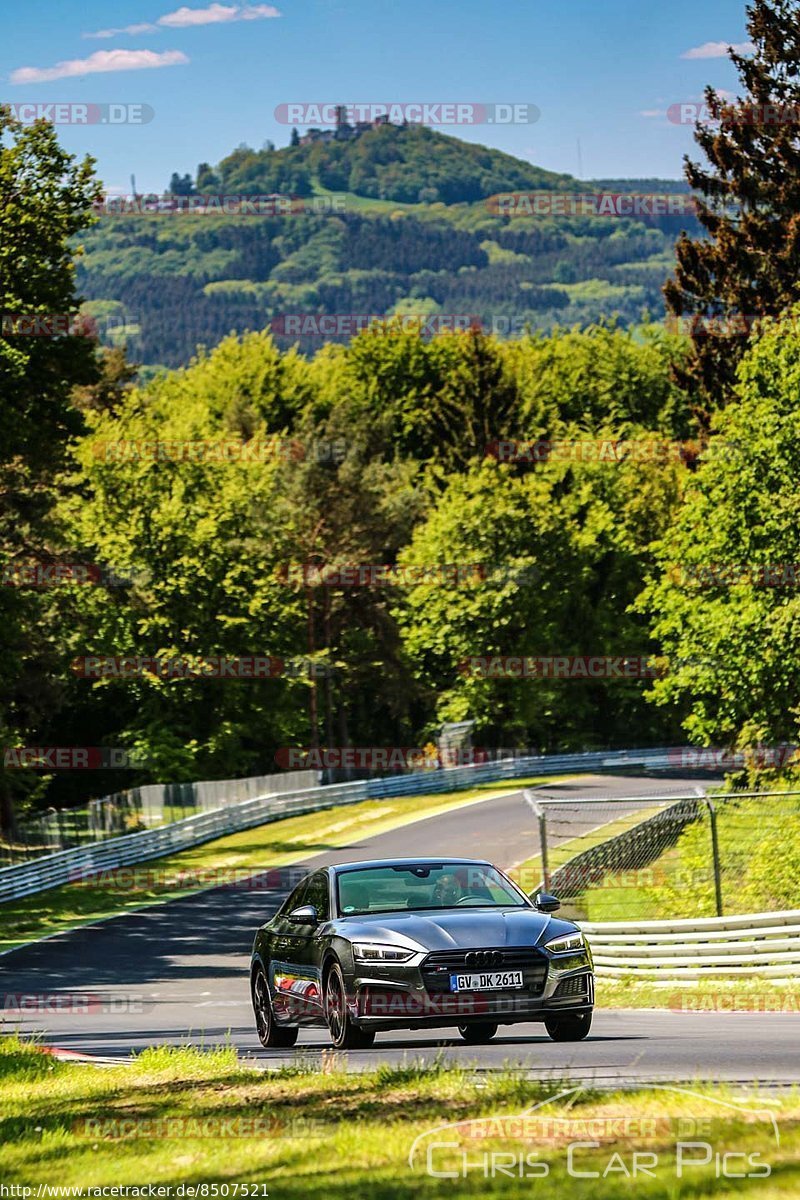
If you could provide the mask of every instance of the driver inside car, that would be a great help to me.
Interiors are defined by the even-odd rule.
[[[433,890],[434,903],[442,907],[451,907],[457,904],[462,895],[462,888],[455,874],[451,873],[444,873],[437,881]]]

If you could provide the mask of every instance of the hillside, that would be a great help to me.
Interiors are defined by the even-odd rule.
[[[486,201],[500,192],[685,191],[677,181],[604,181],[600,186],[549,172],[500,152],[466,143],[422,127],[380,126],[348,141],[312,141],[278,150],[237,149],[215,168],[203,164],[191,185],[204,194],[243,195],[287,193],[300,198],[293,211],[280,216],[186,214],[104,215],[84,240],[78,283],[106,341],[128,344],[130,356],[147,365],[179,366],[188,362],[199,343],[211,348],[230,332],[270,327],[283,347],[296,342],[308,354],[329,340],[343,341],[372,315],[418,313],[448,321],[474,319],[503,336],[561,325],[584,325],[615,314],[625,326],[663,314],[662,285],[672,266],[672,245],[681,228],[696,228],[693,217],[502,216]],[[340,317],[321,330],[310,317]]]
[[[384,124],[346,140],[314,141],[277,150],[255,151],[241,147],[224,159],[214,173],[221,192],[286,192],[301,196],[312,195],[318,185],[325,189],[403,203],[465,203],[480,201],[499,191],[569,189],[578,185],[571,176],[551,173],[496,150],[465,142],[422,126],[397,126]]]

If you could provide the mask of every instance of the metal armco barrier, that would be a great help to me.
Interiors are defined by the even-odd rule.
[[[598,773],[631,769],[664,770],[699,769],[681,763],[687,748],[660,748],[648,750],[629,750],[588,752],[518,758],[501,758],[488,763],[430,771],[421,771],[399,776],[368,780],[369,797],[379,798],[441,792],[479,784],[538,775],[542,776],[577,773]]]
[[[279,794],[262,795],[155,828],[111,838],[82,847],[44,855],[23,864],[0,868],[0,902],[30,895],[93,874],[150,860],[207,842],[221,836],[294,815],[365,800],[456,791],[487,783],[526,777],[638,769],[655,770],[680,770],[687,748],[606,751],[501,759],[488,763],[431,771],[422,771],[400,776],[316,787]],[[247,780],[232,781],[244,788]]]
[[[219,837],[291,816],[356,802],[368,798],[364,782],[262,797],[187,818],[153,830],[145,830],[74,849],[59,851],[24,864],[0,869],[0,902],[23,897],[103,872],[139,863],[190,848]]]
[[[695,920],[580,923],[592,950],[596,972],[598,976],[669,980],[700,980],[715,977],[749,977],[800,978],[800,909],[781,912]]]

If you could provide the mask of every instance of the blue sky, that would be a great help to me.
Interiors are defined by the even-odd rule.
[[[1,0],[0,99],[8,103],[145,104],[155,113],[147,124],[59,126],[61,142],[72,152],[93,154],[106,188],[128,192],[131,172],[140,190],[163,190],[173,170],[194,172],[199,160],[214,163],[242,142],[259,149],[267,139],[286,145],[291,129],[274,118],[277,105],[291,102],[530,103],[542,112],[537,123],[444,128],[468,140],[489,144],[553,170],[578,173],[578,140],[584,177],[680,176],[682,156],[692,148],[691,128],[670,122],[664,113],[670,104],[700,99],[705,83],[735,91],[737,75],[716,44],[746,42],[744,3],[737,0],[672,0],[667,6],[635,0],[331,0],[275,0],[271,3],[200,0],[40,0]]]

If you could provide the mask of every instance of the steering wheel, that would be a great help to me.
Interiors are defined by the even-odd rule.
[[[478,900],[484,903],[486,898],[480,895],[473,893],[468,893],[461,896],[456,903],[456,906],[460,906],[466,902],[473,900]]]

